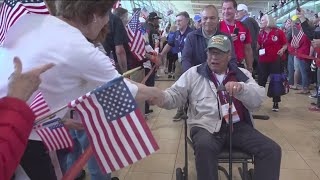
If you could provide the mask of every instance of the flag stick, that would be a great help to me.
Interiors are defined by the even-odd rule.
[[[50,114],[41,118],[40,119],[35,121],[35,124],[43,123],[43,122],[48,120],[52,118],[55,114],[61,111],[66,108],[67,108],[68,105],[66,105],[62,107]],[[122,77],[126,77],[132,74],[141,69],[142,69],[142,66],[139,66],[139,67],[129,70],[124,73],[123,73]]]
[[[63,176],[62,180],[74,180],[77,176],[78,174],[83,168],[87,162],[92,156],[93,151],[90,144],[89,145],[82,155],[79,158],[72,166],[71,168],[67,170],[66,174]]]

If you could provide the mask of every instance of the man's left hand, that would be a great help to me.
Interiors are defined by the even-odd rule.
[[[225,85],[226,91],[230,94],[237,94],[241,92],[243,88],[243,87],[239,82],[229,81],[231,82],[227,82]]]

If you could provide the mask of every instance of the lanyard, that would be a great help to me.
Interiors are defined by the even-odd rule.
[[[264,48],[264,44],[268,38],[269,35],[271,31],[267,33],[263,32],[262,41],[262,46],[260,47]]]
[[[229,34],[232,34],[229,26],[225,21],[226,26],[228,30]],[[235,22],[234,27],[234,29],[237,27]],[[231,26],[231,25],[230,24],[230,26]]]

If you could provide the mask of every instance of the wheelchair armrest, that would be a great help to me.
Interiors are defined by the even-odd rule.
[[[271,118],[267,115],[252,115],[253,119],[265,120],[269,120]]]

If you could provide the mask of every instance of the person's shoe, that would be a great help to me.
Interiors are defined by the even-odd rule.
[[[151,109],[150,109],[144,113],[146,114],[144,115],[148,115],[154,111]]]
[[[311,111],[316,112],[320,112],[320,107],[314,106],[312,106],[308,108],[310,112]]]
[[[185,113],[184,112],[180,119],[185,120],[189,119],[188,118],[187,114]]]
[[[82,170],[79,177],[75,178],[75,180],[84,180],[86,175],[86,171],[84,170]]]
[[[309,98],[314,98],[315,100],[318,96],[316,95],[318,94],[316,93],[309,95]]]
[[[185,114],[178,112],[177,113],[173,118],[173,121],[180,121],[182,116]]]
[[[272,111],[277,112],[279,111],[279,107],[278,103],[274,103],[273,106]]]

